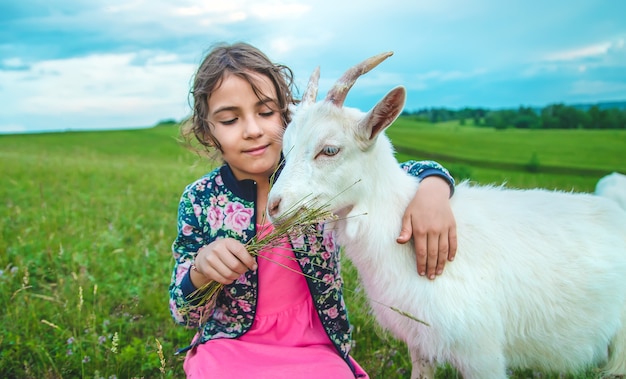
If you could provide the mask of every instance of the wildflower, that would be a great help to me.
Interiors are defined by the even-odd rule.
[[[75,341],[74,337],[71,337],[67,339],[67,344],[70,345],[74,343]]]
[[[80,312],[82,310],[83,300],[83,290],[82,286],[79,286],[79,298],[78,311]]]
[[[69,356],[73,355],[73,351],[71,349],[67,349],[66,355]]]
[[[101,335],[101,336],[98,337],[98,344],[102,345],[106,340],[106,337]]]
[[[23,287],[28,287],[29,285],[29,273],[27,268],[24,273],[23,280]]]
[[[112,353],[116,353],[119,351],[117,350],[119,339],[118,334],[119,333],[115,332],[112,339],[112,344],[111,351]]]
[[[166,362],[164,357],[163,350],[162,346],[158,339],[155,338],[156,343],[157,345],[157,349],[158,355],[160,359],[160,370],[162,374],[165,374],[165,368]]]
[[[82,359],[82,363],[88,363],[90,361],[90,357],[88,356],[84,356],[83,361]]]

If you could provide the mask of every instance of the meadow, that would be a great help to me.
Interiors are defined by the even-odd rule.
[[[169,314],[167,290],[173,261],[169,247],[176,234],[176,214],[179,197],[185,185],[212,169],[216,163],[204,160],[177,144],[177,126],[160,126],[139,130],[80,132],[22,135],[0,135],[0,233],[0,378],[182,378],[182,356],[173,355],[177,348],[187,346],[194,332],[174,324]],[[590,192],[601,175],[615,171],[626,172],[626,131],[563,131],[495,130],[448,123],[432,125],[402,118],[388,131],[398,149],[398,159],[436,159],[450,169],[457,180],[468,179],[478,183],[502,183],[518,188],[538,187]],[[353,355],[374,378],[406,378],[410,371],[410,361],[404,345],[381,330],[370,316],[353,267],[346,260],[343,267],[351,320],[355,327]],[[512,378],[560,378],[565,376],[527,371],[510,373]],[[457,378],[456,373],[449,367],[442,367],[436,378]],[[593,378],[592,370],[577,378]]]

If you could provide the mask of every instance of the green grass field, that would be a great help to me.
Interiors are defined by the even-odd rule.
[[[167,288],[173,263],[169,247],[176,233],[176,210],[179,197],[185,185],[210,170],[214,165],[181,148],[176,142],[177,130],[173,127],[158,127],[142,130],[0,136],[0,171],[2,179],[0,190],[0,329],[0,377],[13,378],[183,378],[182,357],[173,355],[176,348],[186,346],[194,332],[175,325],[169,316]],[[626,131],[498,131],[448,124],[439,125],[419,124],[402,118],[389,131],[397,146],[405,150],[397,156],[402,160],[434,156],[460,179],[467,178],[480,183],[506,182],[513,187],[542,187],[591,192],[601,174],[616,171],[626,172]],[[351,320],[355,326],[353,354],[374,378],[406,378],[410,370],[410,361],[403,345],[380,330],[370,316],[354,268],[345,261],[344,270]],[[456,378],[455,371],[446,366],[438,372],[438,378]],[[513,378],[535,378],[539,373],[515,372]],[[580,378],[594,377],[590,371]],[[557,377],[543,374],[542,378]]]

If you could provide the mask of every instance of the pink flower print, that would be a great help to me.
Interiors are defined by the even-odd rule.
[[[316,256],[318,253],[320,249],[320,246],[317,244],[311,244],[309,248],[309,255]]]
[[[215,178],[215,183],[220,186],[222,186],[224,184],[221,175],[217,175]]]
[[[226,321],[226,314],[224,310],[224,309],[223,305],[222,307],[217,307],[215,308],[213,313],[212,318],[219,321]]]
[[[217,203],[218,204],[222,206],[228,203],[228,198],[226,195],[222,194],[221,194],[216,197]]]
[[[189,270],[189,269],[191,265],[191,261],[187,261],[182,263],[177,266],[175,283],[177,284],[175,285],[180,285],[181,282],[183,278]]]
[[[239,300],[237,301],[239,306],[243,312],[250,312],[252,309],[251,304],[247,301],[243,300]]]
[[[239,278],[236,281],[237,284],[249,285],[250,283],[248,281],[246,274],[244,273],[245,274],[241,274]]]
[[[194,213],[196,217],[199,217],[202,213],[202,207],[200,205],[196,204],[194,204],[193,207]]]
[[[305,266],[309,264],[310,264],[310,258],[306,257],[304,257],[299,260],[301,266]]]
[[[173,318],[178,322],[183,324],[184,320],[183,316],[179,313],[178,308],[175,301],[171,299],[170,298],[169,305]]]
[[[323,276],[322,281],[327,284],[329,284],[333,282],[334,280],[334,275],[330,274],[327,274]]]
[[[251,220],[253,213],[253,209],[249,208],[245,208],[244,205],[239,202],[232,202],[227,204],[224,210],[226,216],[224,220],[224,224],[229,228],[241,234],[243,230],[249,228]]]
[[[335,251],[337,247],[335,241],[335,237],[333,232],[325,230],[323,234],[323,244],[326,250],[331,252]]]
[[[321,254],[322,259],[328,261],[331,257],[331,253],[328,251],[323,251]]]
[[[184,222],[183,221],[182,230],[182,234],[186,236],[190,236],[193,232],[194,227],[190,225]]]
[[[294,249],[300,249],[303,247],[305,242],[304,237],[303,235],[299,235],[291,240],[292,244]]]
[[[331,319],[334,319],[338,317],[339,313],[336,305],[331,308],[327,310],[324,311],[324,313],[328,315]]]
[[[208,210],[208,212],[207,216],[210,227],[215,230],[219,229],[223,226],[224,216],[223,211],[222,213],[222,208],[215,206],[210,206]]]

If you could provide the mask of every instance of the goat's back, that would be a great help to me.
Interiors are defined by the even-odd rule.
[[[500,319],[490,319],[493,331],[501,323],[506,351],[516,352],[509,357],[509,365],[526,367],[548,363],[551,369],[563,370],[585,362],[596,361],[606,353],[606,346],[620,325],[620,315],[624,310],[626,293],[626,214],[605,199],[593,195],[556,192],[538,189],[528,190],[510,190],[494,187],[472,187],[462,183],[451,201],[457,223],[458,239],[457,261],[449,264],[445,274],[440,278],[442,287],[450,282],[448,291],[462,287],[469,299],[479,300],[473,303],[466,303],[464,311],[471,310],[476,321],[498,314]],[[448,304],[453,309],[459,306],[457,302]],[[481,306],[487,307],[481,316]]]

